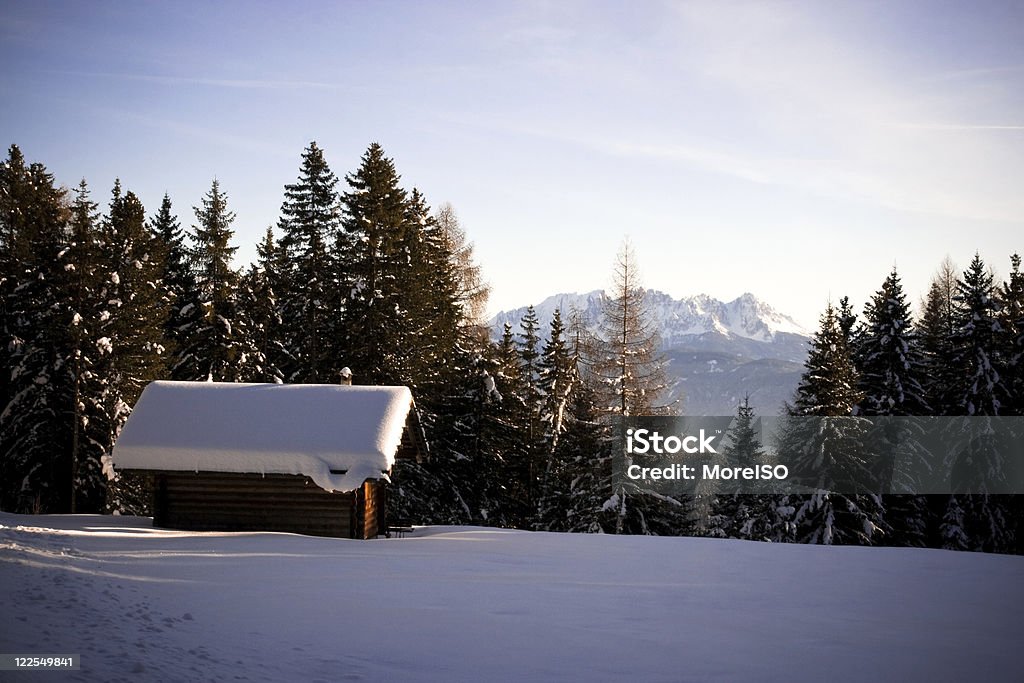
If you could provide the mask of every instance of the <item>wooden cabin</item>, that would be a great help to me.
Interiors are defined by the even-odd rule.
[[[386,481],[396,458],[425,459],[427,449],[408,387],[314,385],[289,385],[159,381],[147,385],[112,450],[114,470],[141,474],[152,482],[154,526],[174,529],[233,531],[276,531],[361,539],[373,538],[388,531]]]

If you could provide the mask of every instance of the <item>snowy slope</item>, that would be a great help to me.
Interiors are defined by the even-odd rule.
[[[0,653],[81,653],[83,670],[59,675],[61,681],[253,680],[368,681],[793,681],[1020,680],[1024,657],[1020,645],[1019,614],[1024,602],[1024,558],[910,549],[830,548],[695,539],[551,534],[475,528],[421,528],[405,539],[352,541],[279,534],[186,533],[151,529],[147,518],[35,517],[0,514]],[[55,674],[5,674],[3,680],[58,680]]]

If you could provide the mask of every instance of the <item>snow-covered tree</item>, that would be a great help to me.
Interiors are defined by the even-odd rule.
[[[67,348],[72,314],[65,301],[65,273],[61,255],[67,247],[67,224],[69,216],[65,192],[55,186],[53,177],[41,163],[27,163],[18,146],[12,146],[0,169],[0,281],[3,295],[3,337],[0,341],[0,393],[4,402],[0,410],[0,509],[23,512],[64,512],[70,509],[72,482],[71,444],[73,396],[66,379]]]
[[[257,247],[257,260],[241,278],[239,286],[239,300],[240,314],[245,320],[251,342],[256,352],[257,361],[246,381],[284,383],[284,373],[280,366],[288,356],[283,339],[281,306],[278,292],[285,288],[284,275],[287,270],[287,257],[284,249],[275,242],[273,228],[268,227],[264,239]]]
[[[103,414],[101,419],[93,419],[89,425],[93,442],[101,446],[107,459],[134,404],[147,384],[166,375],[169,359],[165,347],[165,335],[169,301],[164,289],[166,243],[146,225],[144,207],[133,191],[122,192],[119,181],[115,183],[108,212],[103,222],[100,246],[100,306],[98,327],[101,335],[97,370],[106,380],[106,389],[98,402]],[[140,483],[119,478],[110,482],[107,504],[109,509],[138,513],[138,506],[148,502]],[[89,461],[90,471],[95,479],[101,476],[100,462]]]
[[[165,193],[158,211],[149,222],[149,229],[157,240],[158,252],[155,257],[163,263],[163,293],[168,309],[164,330],[165,344],[172,357],[182,342],[183,327],[187,321],[181,315],[182,308],[189,304],[196,290],[195,277],[190,266],[188,250],[185,240],[185,234],[180,225],[178,218],[174,213],[169,195]]]
[[[196,221],[191,234],[190,258],[197,285],[191,301],[183,307],[180,313],[184,319],[183,340],[176,357],[173,372],[175,379],[205,381],[240,381],[252,375],[254,366],[261,364],[238,310],[238,274],[230,263],[237,248],[229,244],[234,233],[230,226],[236,215],[227,208],[227,195],[221,191],[219,181],[215,180],[199,206],[194,208]]]
[[[898,273],[894,268],[864,309],[865,322],[855,342],[854,358],[859,371],[859,388],[862,394],[857,414],[868,416],[919,416],[931,413],[922,384],[925,377],[925,361]],[[872,426],[871,443],[892,445],[891,451],[879,454],[892,461],[889,473],[881,471],[882,483],[902,492],[883,496],[887,522],[891,530],[888,540],[892,545],[921,547],[926,544],[928,521],[927,498],[909,493],[920,489],[919,474],[930,469],[931,456],[923,442],[920,424],[905,420],[878,420]]]
[[[940,266],[932,280],[922,307],[921,319],[915,329],[923,356],[923,386],[931,413],[938,415],[957,415],[957,399],[954,395],[955,367],[953,336],[957,326],[956,300],[957,273],[954,263],[947,257]]]
[[[733,487],[721,487],[715,492],[706,534],[715,537],[766,540],[770,539],[776,522],[775,496],[769,494],[742,492]],[[756,425],[755,411],[747,395],[738,407],[735,420],[728,432],[726,443],[721,455],[725,467],[755,467],[764,463],[766,457]]]
[[[963,542],[972,550],[1004,552],[1013,547],[1012,525],[1008,512],[1009,500],[996,494],[1012,464],[1006,461],[1007,449],[998,443],[995,430],[986,424],[990,418],[1004,414],[1004,406],[1009,404],[1009,392],[999,369],[1003,364],[999,304],[993,277],[977,253],[957,283],[955,297],[955,328],[952,335],[953,366],[956,371],[951,389],[955,413],[974,419],[952,421],[948,429],[950,449],[956,458],[956,463],[948,463],[957,479],[968,489],[967,494],[950,496],[940,533],[944,540],[958,548]],[[966,521],[966,527],[951,528],[962,521]]]
[[[283,263],[287,268],[283,278],[283,291],[279,292],[287,358],[284,370],[288,382],[336,382],[336,372],[340,367],[334,342],[340,317],[341,298],[338,293],[338,266],[333,247],[337,242],[341,220],[341,210],[336,186],[339,181],[327,164],[322,149],[313,141],[303,153],[298,182],[285,186],[285,196],[278,228],[281,233],[280,245],[286,257]]]
[[[1021,257],[1014,253],[1011,257],[1011,270],[1008,280],[1004,282],[999,293],[999,309],[998,320],[1000,327],[999,339],[1000,353],[1002,362],[1000,371],[1009,396],[1008,405],[1005,405],[1003,414],[1024,415],[1024,275],[1021,271]]]
[[[790,414],[791,418],[779,444],[780,456],[795,474],[814,490],[812,494],[787,496],[780,507],[792,509],[791,523],[793,538],[799,542],[818,544],[848,543],[867,544],[877,541],[878,532],[883,529],[881,500],[875,482],[876,455],[865,451],[864,444],[867,427],[865,420],[851,415],[863,396],[857,388],[858,378],[850,356],[844,329],[840,324],[839,312],[830,303],[821,319],[819,329],[811,342],[811,348]]]
[[[403,248],[407,227],[408,194],[399,186],[399,176],[392,160],[386,157],[381,145],[373,143],[364,154],[358,169],[345,177],[351,189],[342,195],[343,221],[338,247],[345,292],[342,361],[357,373],[359,382],[369,384],[402,384],[394,353],[402,336],[401,321],[403,302],[397,285],[400,270],[409,266]]]

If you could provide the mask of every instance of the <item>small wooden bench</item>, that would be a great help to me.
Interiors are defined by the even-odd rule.
[[[390,539],[393,535],[399,538],[403,538],[407,533],[411,534],[413,532],[413,528],[411,525],[402,523],[395,523],[397,524],[387,526],[387,532],[385,536]]]

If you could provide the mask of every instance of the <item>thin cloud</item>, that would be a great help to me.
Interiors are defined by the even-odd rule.
[[[169,85],[192,85],[238,89],[270,89],[274,90],[293,89],[306,89],[337,90],[349,87],[341,84],[315,81],[251,79],[222,79],[186,76],[174,76],[101,72],[57,71],[49,71],[48,73],[87,78],[100,78],[136,81]]]
[[[920,130],[953,131],[1024,131],[1024,125],[998,125],[976,124],[931,124],[909,123],[892,124],[897,127]]]

